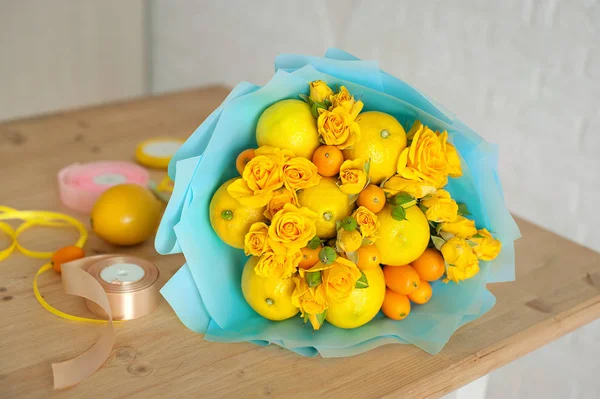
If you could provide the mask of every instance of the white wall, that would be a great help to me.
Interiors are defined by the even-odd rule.
[[[509,207],[514,212],[574,241],[599,250],[600,200],[600,2],[594,0],[384,1],[301,0],[297,1],[228,1],[210,2],[153,0],[151,4],[152,88],[159,92],[219,82],[231,85],[243,80],[264,84],[273,73],[272,59],[281,51],[320,55],[330,46],[342,48],[362,58],[379,60],[382,68],[416,86],[445,105],[488,140],[501,145],[501,174]],[[491,375],[489,398],[592,398],[600,387],[600,379],[583,377],[582,369],[597,375],[600,370],[595,354],[600,353],[600,323],[596,322]],[[566,365],[576,363],[581,367],[577,371]],[[527,375],[539,375],[529,383]]]
[[[132,0],[125,2],[117,0],[91,1],[69,0],[0,0],[0,120],[10,119],[138,96],[146,93],[148,88],[145,13],[146,2],[142,0]]]

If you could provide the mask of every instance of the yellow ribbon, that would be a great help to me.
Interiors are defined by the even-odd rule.
[[[53,252],[34,251],[24,247],[17,241],[20,234],[32,226],[61,227],[73,226],[79,231],[80,237],[74,245],[83,249],[88,237],[88,232],[80,221],[70,216],[61,213],[49,211],[21,211],[5,206],[0,206],[0,230],[7,234],[12,241],[9,247],[0,251],[0,261],[4,260],[16,249],[28,257],[44,259],[52,257]],[[48,304],[39,292],[37,280],[39,275],[47,271],[52,269],[52,265],[49,261],[41,267],[37,272],[33,281],[33,288],[34,294],[41,306],[51,313],[57,316],[68,320],[89,322],[96,323],[106,323],[108,320],[86,318],[72,315],[63,312],[55,308]],[[18,228],[14,229],[2,220],[21,220],[24,222]]]

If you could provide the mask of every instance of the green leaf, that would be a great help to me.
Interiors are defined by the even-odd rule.
[[[321,242],[318,236],[314,236],[309,242],[308,241],[307,248],[314,250],[320,247],[321,246]]]
[[[348,200],[350,205],[354,204],[357,200],[359,196],[359,194],[351,194],[348,196]]]
[[[404,207],[405,208],[407,208],[416,204],[417,203],[415,199],[410,195],[409,194],[404,192],[400,192],[391,199],[391,203],[394,205],[400,205]]]
[[[467,204],[462,203],[458,203],[458,214],[462,216],[470,215],[470,214],[466,205]]]
[[[361,247],[363,246],[367,246],[373,244],[374,242],[368,238],[367,237],[363,237],[361,245]]]
[[[304,323],[305,325],[308,322],[309,318],[310,315],[307,313],[305,313],[303,317]]]
[[[435,246],[440,252],[443,245],[444,245],[446,241],[439,237],[435,236],[431,236],[431,238]]]
[[[332,103],[328,98],[324,100],[324,105],[328,108],[332,106]]]
[[[440,234],[442,227],[443,223],[438,223],[436,227],[436,233],[439,234]]]
[[[421,203],[418,204],[420,210],[424,213],[426,213],[428,208],[426,207]]]
[[[326,318],[326,314],[327,312],[326,310],[320,314],[316,314],[317,320],[320,326],[322,326]]]
[[[314,118],[317,119],[319,115],[318,112],[318,107],[316,103],[313,103],[311,107],[311,113]]]
[[[368,288],[369,287],[368,280],[366,276],[362,270],[361,271],[361,276],[357,281],[355,287],[355,288],[360,289]]]
[[[476,234],[471,237],[473,238],[485,238],[482,234],[478,233],[476,233]]]
[[[368,160],[365,164],[364,167],[364,171],[367,176],[369,176],[370,172],[371,164],[371,160],[370,156]]]
[[[392,210],[392,218],[395,220],[400,221],[404,221],[406,218],[406,213],[405,209],[400,205],[396,205]]]
[[[310,104],[311,102],[310,97],[304,94],[299,94],[299,96],[304,102],[305,100],[305,102]]]
[[[309,287],[312,288],[317,286],[322,283],[322,280],[321,271],[318,271],[314,272],[307,272],[306,275],[306,281]]]

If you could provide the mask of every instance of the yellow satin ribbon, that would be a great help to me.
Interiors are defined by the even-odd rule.
[[[18,250],[26,256],[34,258],[44,259],[52,257],[53,252],[33,251],[22,246],[18,241],[19,235],[26,230],[34,226],[57,227],[66,227],[71,226],[76,228],[81,235],[74,245],[83,249],[88,237],[88,232],[80,221],[70,216],[61,213],[49,211],[21,211],[5,206],[0,206],[0,230],[7,234],[12,241],[9,247],[0,251],[0,261],[6,259],[14,250]],[[33,288],[34,294],[41,306],[51,313],[59,317],[69,320],[96,323],[106,323],[107,320],[87,318],[71,315],[63,312],[55,308],[48,304],[39,292],[37,280],[39,275],[47,271],[52,269],[52,265],[49,261],[41,267],[37,272],[33,281]],[[21,220],[24,222],[15,229],[1,220]]]
[[[161,181],[158,185],[157,190],[161,192],[167,192],[172,193],[173,191],[173,183],[167,174]]]

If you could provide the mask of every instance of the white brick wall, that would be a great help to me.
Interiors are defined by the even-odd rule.
[[[444,104],[489,141],[500,144],[501,175],[509,208],[517,214],[581,244],[600,251],[597,228],[600,224],[600,5],[597,0],[559,0],[369,1],[321,0],[275,1],[226,1],[204,4],[190,0],[178,1],[154,0],[152,6],[153,91],[163,91],[218,82],[233,85],[242,79],[264,84],[273,73],[272,60],[280,51],[321,55],[327,47],[339,47],[366,59],[379,60],[382,68],[414,85]],[[493,374],[488,397],[592,398],[600,387],[600,380],[588,377],[568,364],[578,364],[581,370],[599,371],[595,356],[600,350],[600,323],[597,322]]]

